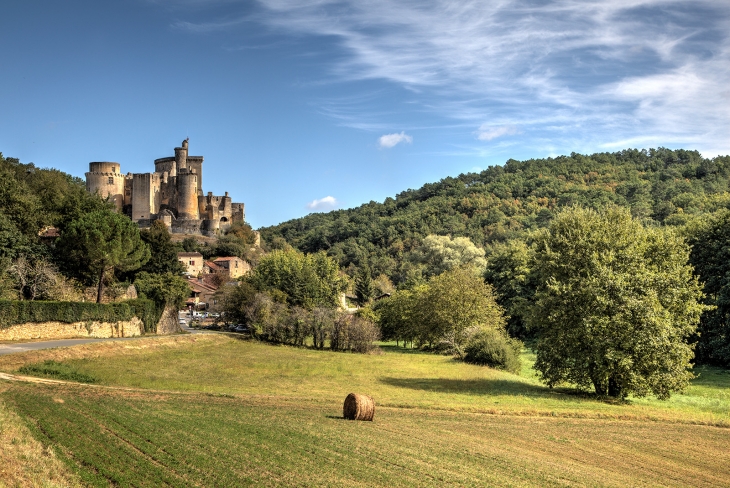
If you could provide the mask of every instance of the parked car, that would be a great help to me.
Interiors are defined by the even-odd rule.
[[[187,325],[187,321],[185,319],[181,318],[179,320],[179,325]]]
[[[234,329],[235,332],[240,333],[245,333],[249,330],[247,326],[240,324]]]

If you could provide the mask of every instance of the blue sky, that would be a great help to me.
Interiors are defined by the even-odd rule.
[[[514,159],[654,147],[697,149],[708,157],[730,153],[730,0],[619,0],[503,0],[495,1],[215,0],[41,1],[5,2],[0,9],[0,112],[0,153],[83,177],[90,161],[118,161],[124,172],[152,172],[154,159],[167,156],[188,136],[191,154],[204,156],[204,189],[246,203],[247,220],[255,227],[270,225],[314,211],[351,207],[449,176],[482,169]]]

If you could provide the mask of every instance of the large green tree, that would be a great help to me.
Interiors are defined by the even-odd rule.
[[[138,269],[150,259],[149,247],[143,242],[137,225],[125,216],[108,209],[102,209],[86,214],[70,222],[59,239],[57,247],[58,255],[63,257],[63,261],[67,270],[78,276],[88,284],[97,283],[97,302],[101,302],[105,277],[110,276],[115,270],[128,271]]]
[[[453,353],[459,357],[463,357],[463,347],[470,337],[481,329],[504,329],[503,309],[496,303],[492,287],[484,282],[477,270],[470,267],[458,267],[431,279],[421,297],[418,309],[419,320],[426,336],[431,340],[441,340],[449,344]]]
[[[538,286],[528,322],[538,335],[536,368],[545,383],[551,386],[567,383],[586,388],[592,385],[597,394],[623,398],[630,394],[641,396],[653,394],[662,399],[668,398],[672,392],[681,391],[692,377],[693,347],[687,341],[694,332],[704,307],[699,302],[702,297],[701,288],[688,263],[689,247],[674,231],[647,227],[631,217],[629,210],[613,207],[601,212],[573,207],[558,214],[547,229],[537,236],[532,268]]]
[[[318,306],[335,307],[339,304],[339,296],[346,288],[347,282],[340,274],[338,264],[324,253],[305,254],[295,250],[284,251],[276,250],[262,257],[258,265],[246,279],[250,283],[257,289],[261,291],[277,290],[285,294],[289,305],[302,307],[310,310]]]
[[[504,244],[497,244],[492,247],[484,275],[485,280],[494,287],[498,302],[508,313],[507,330],[511,336],[524,339],[530,336],[525,323],[525,314],[534,294],[534,283],[529,279],[530,275],[529,262],[531,250],[526,242],[519,240],[512,240]]]

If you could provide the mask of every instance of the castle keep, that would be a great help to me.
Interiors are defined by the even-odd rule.
[[[121,173],[120,164],[115,162],[91,162],[86,177],[86,189],[92,193],[98,192],[102,198],[108,197],[115,205],[118,211],[127,215],[142,227],[147,227],[155,220],[162,220],[172,233],[185,234],[198,234],[212,236],[218,231],[227,229],[232,222],[243,221],[245,216],[243,203],[232,203],[227,191],[224,196],[213,196],[211,191],[204,195],[202,184],[202,170],[203,156],[188,156],[188,138],[180,146],[175,148],[175,155],[154,160],[155,173]]]

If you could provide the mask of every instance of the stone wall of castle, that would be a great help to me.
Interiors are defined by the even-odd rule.
[[[181,146],[174,149],[174,156],[156,159],[154,163],[155,171],[151,173],[122,174],[120,164],[115,162],[92,162],[86,176],[87,190],[92,193],[98,192],[100,196],[111,199],[118,211],[125,213],[142,227],[148,226],[157,219],[163,221],[173,233],[207,235],[212,236],[227,228],[234,222],[245,220],[244,203],[232,203],[227,191],[224,196],[204,195],[202,186],[203,156],[188,156],[188,139]]]

